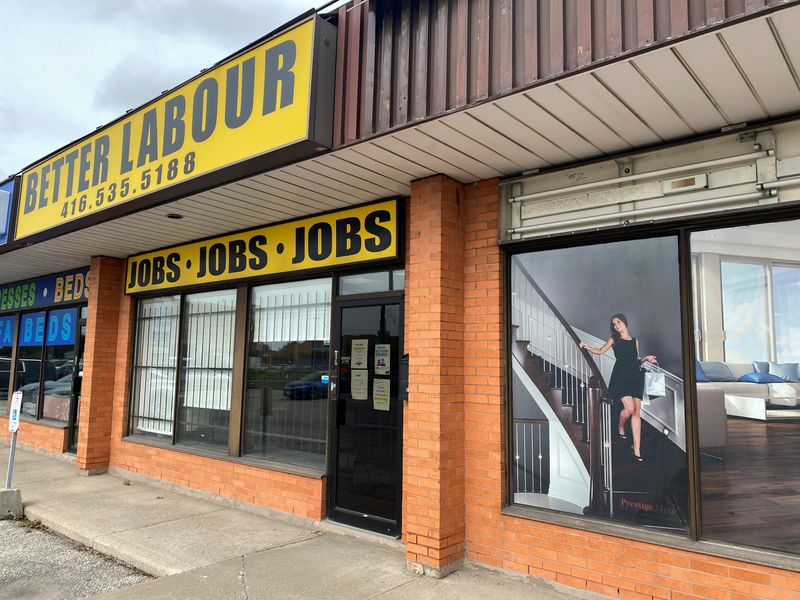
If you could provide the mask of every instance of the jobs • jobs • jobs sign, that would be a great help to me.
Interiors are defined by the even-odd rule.
[[[331,102],[334,27],[315,16],[288,31],[230,59],[94,134],[27,170],[22,176],[16,231],[18,240],[148,195],[147,206],[208,187],[208,182],[198,182],[196,178],[216,171],[214,184],[224,183],[312,153],[331,145]],[[238,168],[217,172],[232,165]]]
[[[246,278],[397,258],[399,246],[398,238],[399,226],[398,204],[396,200],[390,200],[327,214],[246,231],[130,257],[127,266],[126,293],[132,293],[241,279]]]

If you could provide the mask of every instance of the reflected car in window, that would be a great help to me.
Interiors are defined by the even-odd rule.
[[[327,396],[328,384],[328,371],[316,371],[306,375],[301,379],[289,382],[285,385],[283,390],[284,396],[293,399],[315,399]]]
[[[72,390],[73,375],[71,373],[56,380],[47,380],[42,383],[44,391],[44,403],[43,416],[63,420],[67,420],[65,415],[63,419],[56,415],[66,414]],[[29,383],[19,388],[23,395],[22,400],[22,413],[31,416],[36,417],[36,402],[39,390],[39,382]]]

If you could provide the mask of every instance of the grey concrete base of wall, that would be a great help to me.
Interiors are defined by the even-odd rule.
[[[464,565],[463,559],[449,564],[441,568],[437,568],[414,561],[407,561],[407,570],[416,575],[431,577],[437,579],[442,579],[453,573],[462,569]]]
[[[8,516],[23,516],[23,507],[21,497],[21,493],[19,489],[0,489],[0,518]]]
[[[76,458],[75,454],[69,453],[63,453],[55,452],[24,443],[17,441],[17,448],[32,452],[42,456],[45,456],[57,459],[67,463],[76,464]],[[10,438],[2,438],[0,441],[0,447],[10,447]]]
[[[104,474],[108,472],[108,466],[104,467],[99,467],[88,469],[78,469],[78,473],[83,476],[93,476],[100,475]]]

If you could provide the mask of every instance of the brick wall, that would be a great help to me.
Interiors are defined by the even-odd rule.
[[[17,438],[19,444],[25,445],[42,449],[55,453],[62,453],[66,450],[67,436],[66,428],[46,426],[22,420],[19,426]],[[8,430],[8,419],[4,417],[0,417],[0,438],[10,440],[12,435]]]
[[[464,225],[461,217],[462,185],[441,175],[412,183],[409,207],[409,249],[406,267],[406,286],[405,305],[406,317],[405,348],[409,355],[409,400],[405,410],[404,453],[404,499],[405,533],[408,560],[439,573],[445,573],[462,562],[464,554],[463,378],[464,374],[462,343],[464,333],[463,260]]]
[[[221,459],[216,459],[140,444],[118,440],[114,443],[111,465],[116,468],[194,489],[224,496],[244,502],[285,512],[296,516],[318,520],[324,516],[325,496],[325,480],[284,473]]]
[[[113,394],[116,375],[117,330],[119,315],[119,304],[124,282],[124,260],[107,257],[93,257],[91,261],[87,321],[84,354],[84,370],[81,394],[80,417],[76,463],[79,468],[89,471],[102,471],[108,467],[110,455],[110,441],[112,425]]]
[[[465,527],[466,556],[469,560],[538,577],[614,597],[629,599],[707,600],[784,599],[800,599],[800,574],[761,566],[597,534],[501,514],[505,476],[503,431],[505,414],[503,378],[503,292],[502,257],[498,245],[498,181],[486,181],[466,187],[464,257],[464,440],[466,522]]]

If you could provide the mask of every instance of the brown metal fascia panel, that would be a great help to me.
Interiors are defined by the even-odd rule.
[[[513,23],[513,0],[493,0],[492,25],[492,73],[490,78],[492,95],[504,93],[512,90],[514,86],[513,75],[513,52],[514,48],[513,39],[514,28]]]
[[[415,121],[424,120],[535,84],[538,79],[561,76],[575,70],[631,52],[637,52],[664,41],[674,41],[705,28],[740,19],[771,7],[799,4],[782,0],[366,0],[355,0],[339,11],[339,56],[337,60],[336,147],[374,136]]]
[[[469,102],[468,89],[468,78],[471,49],[469,43],[469,0],[454,0],[452,5],[451,18],[451,66],[452,76],[450,80],[450,97],[454,106],[463,106]]]
[[[431,0],[430,27],[431,39],[429,48],[430,52],[429,107],[429,114],[439,114],[444,112],[449,108],[447,100],[449,63],[448,59],[449,41],[449,0]]]
[[[346,62],[345,70],[344,127],[342,138],[345,144],[349,143],[358,139],[358,120],[361,84],[360,60],[361,50],[361,6],[350,7],[346,7],[347,15],[346,48],[346,53],[336,61],[342,60]]]
[[[577,50],[576,63],[577,67],[581,67],[591,63],[593,55],[592,22],[592,0],[577,0],[576,21],[576,28]]]
[[[654,0],[638,0],[637,7],[636,22],[637,30],[637,47],[649,45],[655,41],[655,29]]]
[[[706,22],[706,11],[705,0],[688,0],[689,29],[687,31],[695,30],[703,26]]]
[[[396,38],[394,72],[395,77],[393,107],[394,108],[393,125],[402,125],[408,121],[409,109],[410,79],[409,67],[411,60],[411,0],[402,0],[402,5],[397,26]]]
[[[429,54],[430,42],[430,0],[419,0],[417,3],[418,9],[412,13],[417,17],[412,25],[412,38],[414,42],[411,48],[412,85],[410,119],[415,120],[421,119],[429,114],[428,107]]]
[[[622,11],[623,0],[606,0],[606,40],[607,56],[613,56],[619,54],[623,51],[623,9]]]
[[[334,147],[340,146],[344,143],[343,128],[346,99],[345,72],[346,60],[341,60],[337,58],[336,65],[334,106],[333,135],[333,143]],[[347,17],[346,6],[341,6],[338,10],[337,51],[337,57],[343,57],[347,55],[347,35],[348,21]]]
[[[376,101],[376,115],[375,128],[380,131],[388,130],[392,125],[393,81],[394,46],[394,18],[397,14],[393,12],[385,15],[380,21],[381,22],[375,55],[379,60],[377,61],[378,75],[377,79],[378,85],[374,92],[377,96]]]
[[[513,61],[514,77],[513,83],[514,87],[520,87],[533,82],[538,76],[538,48],[536,42],[538,25],[537,0],[516,0],[514,4],[513,25]],[[591,2],[591,0],[579,0],[582,1]]]
[[[564,0],[550,0],[549,20],[547,24],[550,32],[549,46],[550,66],[550,75],[561,73],[565,70],[564,51],[565,28],[564,9]]]
[[[710,0],[706,0],[706,13],[705,24],[708,25],[719,23],[725,20],[726,14],[726,4],[732,4],[731,0]]]
[[[470,102],[474,102],[489,97],[490,71],[490,0],[469,0],[470,14],[469,18],[470,28],[470,44],[468,94]],[[532,34],[536,35],[535,29]]]
[[[386,129],[375,127],[375,112],[376,95],[375,85],[378,75],[376,71],[382,63],[378,58],[378,48],[377,33],[380,26],[377,18],[378,2],[371,0],[367,3],[363,3],[360,11],[362,53],[360,59],[360,66],[362,85],[360,92],[360,121],[358,134],[360,138],[366,137],[376,131],[382,131]],[[381,22],[387,20],[391,23],[393,12],[388,12],[382,17]],[[391,45],[389,51],[391,54]]]
[[[578,48],[577,33],[577,0],[564,0],[564,23],[575,23],[576,27],[565,27],[564,32],[564,44],[565,48],[564,57],[564,66],[566,71],[574,70],[577,66],[577,53]]]
[[[666,21],[665,25],[661,31],[663,36],[659,39],[663,39],[671,35],[685,35],[689,30],[689,6],[687,0],[670,0],[669,7],[669,11],[666,17]]]

